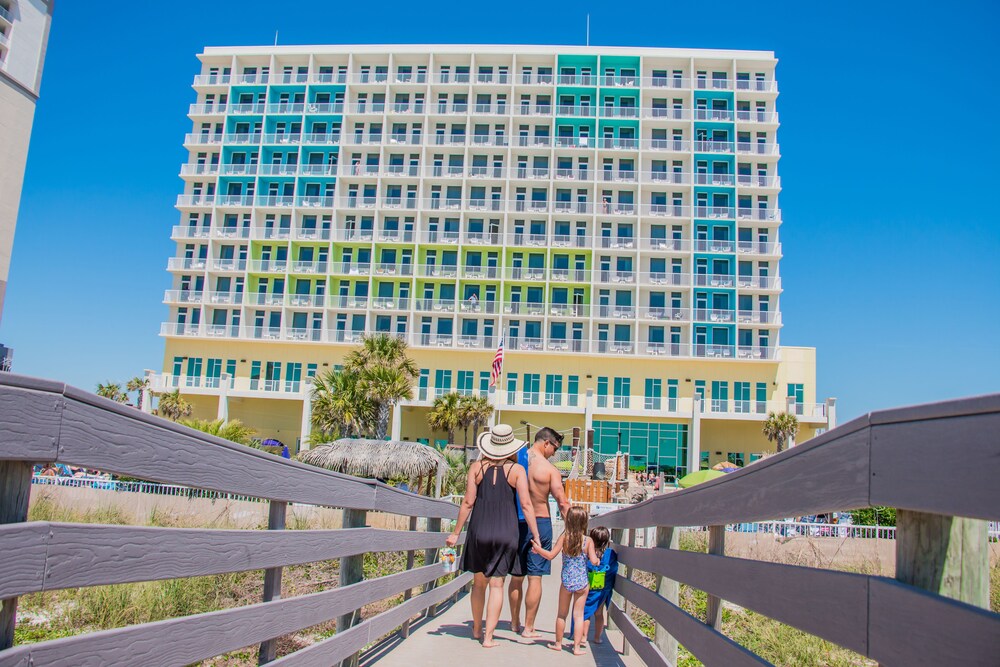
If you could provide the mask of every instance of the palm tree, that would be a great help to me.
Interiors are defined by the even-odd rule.
[[[797,418],[793,415],[786,413],[776,413],[772,411],[768,415],[763,427],[762,432],[769,442],[777,442],[777,452],[781,453],[784,449],[786,441],[796,435],[799,427]]]
[[[374,438],[383,440],[387,434],[391,410],[399,401],[412,399],[412,378],[404,370],[397,366],[387,366],[379,365],[364,371],[362,375],[362,388],[367,398],[375,405],[375,417]]]
[[[123,392],[120,384],[109,381],[106,383],[97,385],[96,394],[101,397],[106,398],[119,403],[126,403],[128,399],[127,393]]]
[[[487,396],[475,395],[465,395],[460,398],[459,404],[460,426],[464,430],[465,440],[465,449],[469,448],[469,428],[471,425],[474,437],[489,420],[493,413],[494,409]]]
[[[253,437],[256,433],[255,429],[236,419],[227,421],[221,419],[213,421],[202,419],[184,419],[178,422],[185,426],[240,444],[251,446],[253,442]]]
[[[432,407],[427,416],[428,424],[433,430],[446,431],[449,443],[455,443],[455,430],[461,426],[461,414],[460,405],[461,397],[458,393],[452,392],[435,398]]]
[[[173,392],[164,393],[159,396],[157,411],[158,415],[174,421],[190,416],[192,412],[192,407],[180,394],[176,388]]]
[[[444,456],[448,464],[448,468],[444,476],[442,487],[443,494],[451,494],[460,495],[465,493],[468,473],[470,465],[465,456],[459,453],[451,452],[444,452]]]
[[[149,381],[147,377],[143,376],[135,376],[126,383],[126,390],[129,392],[137,392],[136,407],[140,409],[142,408],[143,396],[144,391],[149,385]]]
[[[393,407],[401,401],[412,399],[412,385],[419,375],[418,365],[407,355],[407,343],[400,338],[383,333],[364,336],[359,347],[348,354],[344,363],[344,371],[358,374],[361,393],[373,404],[374,412],[373,434],[376,439],[384,439],[388,431],[389,418]]]
[[[375,407],[373,403],[363,391],[360,377],[358,373],[342,370],[332,370],[314,377],[311,420],[317,442],[325,442],[336,436],[346,437],[352,434],[366,435],[369,431],[375,415]]]

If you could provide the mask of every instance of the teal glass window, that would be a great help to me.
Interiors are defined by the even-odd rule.
[[[608,403],[608,377],[598,377],[597,386],[597,407],[607,407]]]
[[[516,403],[517,379],[517,373],[507,373],[507,394],[508,392],[507,400],[508,404],[512,405]]]
[[[545,405],[550,406],[558,406],[562,405],[562,394],[563,380],[562,375],[552,374],[547,374],[545,384]]]
[[[712,381],[712,397],[711,408],[713,412],[728,412],[729,398],[729,383],[725,381]]]
[[[767,383],[763,382],[757,382],[755,389],[756,399],[755,397],[756,404],[754,407],[754,412],[761,414],[766,413],[767,391]]]
[[[418,383],[418,400],[422,401],[426,401],[428,397],[429,377],[429,369],[420,369]]]
[[[540,402],[540,374],[525,373],[523,383],[523,399],[525,404],[530,405],[538,405]]]
[[[573,375],[567,376],[567,404],[572,407],[578,406],[580,402],[579,395],[579,376]]]
[[[662,401],[662,379],[648,378],[645,381],[645,396],[644,407],[648,410],[660,410]]]
[[[435,397],[443,396],[451,391],[452,374],[451,370],[437,369],[435,373]]]
[[[738,382],[733,383],[734,391],[734,410],[738,413],[750,413],[750,382]]]
[[[464,395],[471,395],[473,390],[474,375],[474,371],[468,371],[460,370],[457,374],[457,392]]]
[[[677,412],[678,396],[678,380],[674,379],[668,379],[667,383],[668,411],[673,412]]]
[[[483,395],[489,392],[490,371],[480,371],[479,376],[479,390]]]
[[[630,396],[630,378],[624,377],[616,377],[614,381],[614,408],[629,408]]]

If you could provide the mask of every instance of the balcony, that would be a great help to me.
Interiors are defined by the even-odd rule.
[[[738,142],[736,145],[736,152],[740,154],[745,154],[775,156],[779,154],[779,147],[777,143],[769,142]]]
[[[781,215],[778,208],[738,208],[737,213],[738,219],[745,220],[770,221],[777,221]]]
[[[210,104],[190,104],[188,115],[191,116],[202,116],[225,115],[228,111],[228,105],[222,104],[208,103]],[[0,41],[2,41],[4,37],[1,33],[0,36]]]
[[[210,227],[190,225],[177,225],[172,228],[171,238],[178,239],[205,239],[210,238],[211,232]]]
[[[699,121],[733,121],[734,117],[734,111],[729,110],[702,108],[696,108],[694,111],[694,120]]]
[[[200,271],[205,269],[208,261],[206,258],[173,257],[168,259],[168,270],[195,270]]]
[[[737,110],[735,118],[739,123],[744,123],[778,124],[778,116],[776,112],[763,110]]]
[[[210,207],[214,205],[216,199],[215,195],[178,195],[176,206],[179,207]]]
[[[727,253],[735,253],[735,241],[718,239],[719,240],[697,239],[693,241],[693,248],[695,252],[706,253],[706,252]]]
[[[736,91],[768,92],[777,92],[777,85],[776,81],[772,80],[756,79],[752,80],[746,79],[736,79]]]
[[[734,153],[734,143],[729,141],[699,140],[694,141],[694,148],[695,152],[706,153]]]
[[[735,208],[727,206],[710,206],[699,204],[694,207],[694,217],[698,218],[731,219],[735,218],[736,213]]]
[[[653,238],[645,237],[640,239],[639,247],[643,250],[647,250],[671,252],[689,252],[692,247],[692,242],[686,239],[664,238]]]
[[[258,164],[253,163],[247,164],[229,164],[217,165],[220,175],[227,176],[254,176],[258,174]]]
[[[232,77],[228,74],[223,74],[214,73],[210,74],[195,75],[193,82],[193,86],[226,86],[230,85]]]

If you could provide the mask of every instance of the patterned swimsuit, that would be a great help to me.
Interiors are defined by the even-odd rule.
[[[587,551],[586,547],[588,538],[584,537],[581,547],[581,554],[571,557],[563,554],[562,579],[562,585],[570,592],[576,592],[584,589],[588,587],[587,565],[588,561]]]

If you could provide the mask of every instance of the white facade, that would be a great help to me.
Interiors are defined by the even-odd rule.
[[[2,314],[11,254],[35,105],[39,92],[51,18],[52,2],[41,0],[0,0],[0,316]]]

